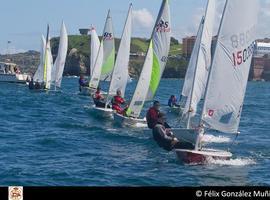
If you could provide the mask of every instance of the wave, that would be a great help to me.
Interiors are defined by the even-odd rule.
[[[208,134],[207,134],[203,136],[202,142],[207,143],[228,143],[232,140],[230,138],[222,136],[216,136]]]
[[[207,159],[207,163],[208,165],[212,165],[215,164],[213,165],[229,166],[242,166],[255,165],[256,163],[256,161],[250,158],[239,158],[227,160],[218,160],[210,158]]]

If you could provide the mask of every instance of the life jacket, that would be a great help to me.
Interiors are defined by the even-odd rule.
[[[101,98],[101,96],[100,92],[96,91],[95,95],[95,99],[98,100],[102,99]]]
[[[159,111],[158,111],[153,107],[151,107],[148,111],[146,116],[148,128],[151,129],[152,129],[156,126],[158,119]]]
[[[117,112],[121,114],[122,112],[123,114],[123,109],[121,108],[121,104],[124,104],[125,102],[125,100],[120,96],[114,96],[112,100],[112,109],[117,111]]]

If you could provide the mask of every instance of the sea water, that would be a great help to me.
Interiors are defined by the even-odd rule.
[[[112,120],[99,118],[91,110],[92,101],[90,97],[78,95],[78,78],[64,78],[61,92],[30,92],[26,85],[0,83],[0,185],[4,186],[11,185],[36,186],[74,186],[199,186],[212,185],[225,186],[270,185],[270,121],[270,83],[249,82],[240,127],[241,134],[237,138],[232,135],[220,135],[216,133],[208,133],[206,139],[214,148],[229,149],[233,154],[233,158],[228,161],[218,161],[210,160],[207,165],[186,165],[179,162],[174,152],[168,153],[158,147],[152,138],[151,132],[147,131],[143,127],[133,128],[118,127]],[[162,80],[156,98],[162,103],[164,112],[169,111],[165,106],[170,95],[174,94],[179,97],[183,81],[168,79],[170,80]],[[172,113],[168,113],[168,122],[175,127],[179,126],[179,118]],[[135,88],[136,80],[128,85],[126,98],[130,99]],[[152,104],[147,103],[142,115],[144,116],[147,108]],[[102,87],[106,89],[109,85],[105,83]]]

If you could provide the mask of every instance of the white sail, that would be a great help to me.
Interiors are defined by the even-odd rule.
[[[52,54],[51,52],[50,39],[49,39],[46,46],[45,60],[46,66],[46,78],[44,79],[45,81],[45,85],[46,89],[50,89],[52,80],[52,76],[53,60]]]
[[[68,37],[66,29],[64,22],[62,22],[61,30],[60,35],[60,39],[59,43],[58,54],[53,67],[54,69],[52,73],[52,82],[54,82],[56,87],[61,87],[62,78],[64,70],[66,59],[68,47]]]
[[[112,29],[112,19],[110,15],[110,9],[107,16],[103,33],[103,37],[101,41],[94,67],[94,70],[91,78],[89,83],[89,87],[92,88],[96,89],[99,85],[100,80],[104,80],[110,76],[114,66],[115,54],[114,39],[114,35]]]
[[[196,46],[194,47],[199,49],[194,49],[193,53],[196,54],[193,58],[193,60],[195,56],[195,60],[191,62],[190,68],[188,73],[193,75],[192,79],[187,81],[184,89],[186,90],[189,87],[193,87],[189,91],[188,97],[186,103],[185,108],[183,113],[185,114],[192,110],[191,116],[194,116],[197,111],[197,106],[201,99],[203,98],[205,91],[209,70],[211,63],[211,52],[212,42],[214,27],[214,22],[216,11],[216,0],[208,0],[208,4],[207,6],[206,13],[201,22],[200,28],[196,40]],[[187,90],[183,92],[188,92]],[[190,84],[188,87],[187,84]]]
[[[117,57],[115,64],[109,89],[108,96],[113,95],[115,95],[117,90],[121,90],[123,98],[124,96],[129,77],[128,71],[130,52],[131,37],[132,31],[132,6],[131,4],[129,9],[128,14],[124,28],[120,44]]]
[[[115,39],[113,29],[112,18],[110,14],[110,10],[109,10],[105,26],[105,30],[103,34],[103,59],[101,75],[100,79],[103,81],[107,81],[110,80],[111,75],[115,64]]]
[[[91,45],[90,43],[91,48],[90,65],[90,78],[92,75],[94,70],[95,62],[97,58],[98,53],[100,45],[100,42],[96,31],[95,28],[92,27],[91,32]]]
[[[147,97],[147,101],[151,101],[154,97],[156,93],[161,79],[168,59],[169,49],[170,51],[171,31],[171,22],[170,11],[169,0],[163,0],[163,1],[155,26],[152,37],[153,41],[153,64],[152,75],[150,85],[148,91]]]
[[[102,67],[103,57],[103,39],[100,44],[99,52],[96,60],[94,69],[91,79],[89,83],[89,87],[95,89],[99,86],[101,70],[102,70],[101,65]]]
[[[223,17],[221,23],[217,41],[217,44],[208,80],[205,99],[202,116],[202,122],[206,127],[227,133],[237,133],[239,126],[242,109],[252,57],[255,46],[255,37],[259,6],[257,0],[227,0],[226,3]]]
[[[144,65],[135,91],[127,112],[127,115],[131,117],[138,118],[144,105],[145,100],[147,95],[147,87],[150,83],[151,79],[151,75],[153,63],[153,42],[151,39],[150,44],[150,45],[146,56]]]
[[[42,34],[41,42],[40,57],[40,63],[38,67],[36,72],[35,73],[33,78],[34,82],[40,82],[40,83],[44,81],[44,59],[45,51],[46,41],[43,35]]]
[[[194,46],[192,52],[189,63],[186,73],[183,87],[182,92],[182,96],[187,97],[188,97],[192,89],[192,85],[194,78],[195,71],[197,66],[197,60],[200,47],[200,43],[203,29],[203,21],[201,21],[198,31]]]

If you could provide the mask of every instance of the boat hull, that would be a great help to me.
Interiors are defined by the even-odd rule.
[[[137,127],[139,126],[146,127],[147,125],[146,119],[142,119],[126,117],[117,113],[112,114],[114,115],[114,119],[115,123],[119,124],[117,125],[132,127]]]
[[[22,84],[26,83],[27,79],[29,79],[29,75],[23,74],[0,74],[0,82],[15,83],[24,83]]]
[[[94,106],[92,108],[94,113],[95,113],[96,116],[106,118],[113,118],[114,114],[113,116],[114,111],[112,109],[108,108],[101,108]]]
[[[206,163],[210,160],[208,159],[215,160],[227,160],[231,159],[232,155],[230,152],[223,151],[210,149],[206,149],[198,151],[194,150],[176,149],[175,151],[178,158],[181,162],[188,164],[208,164]]]

